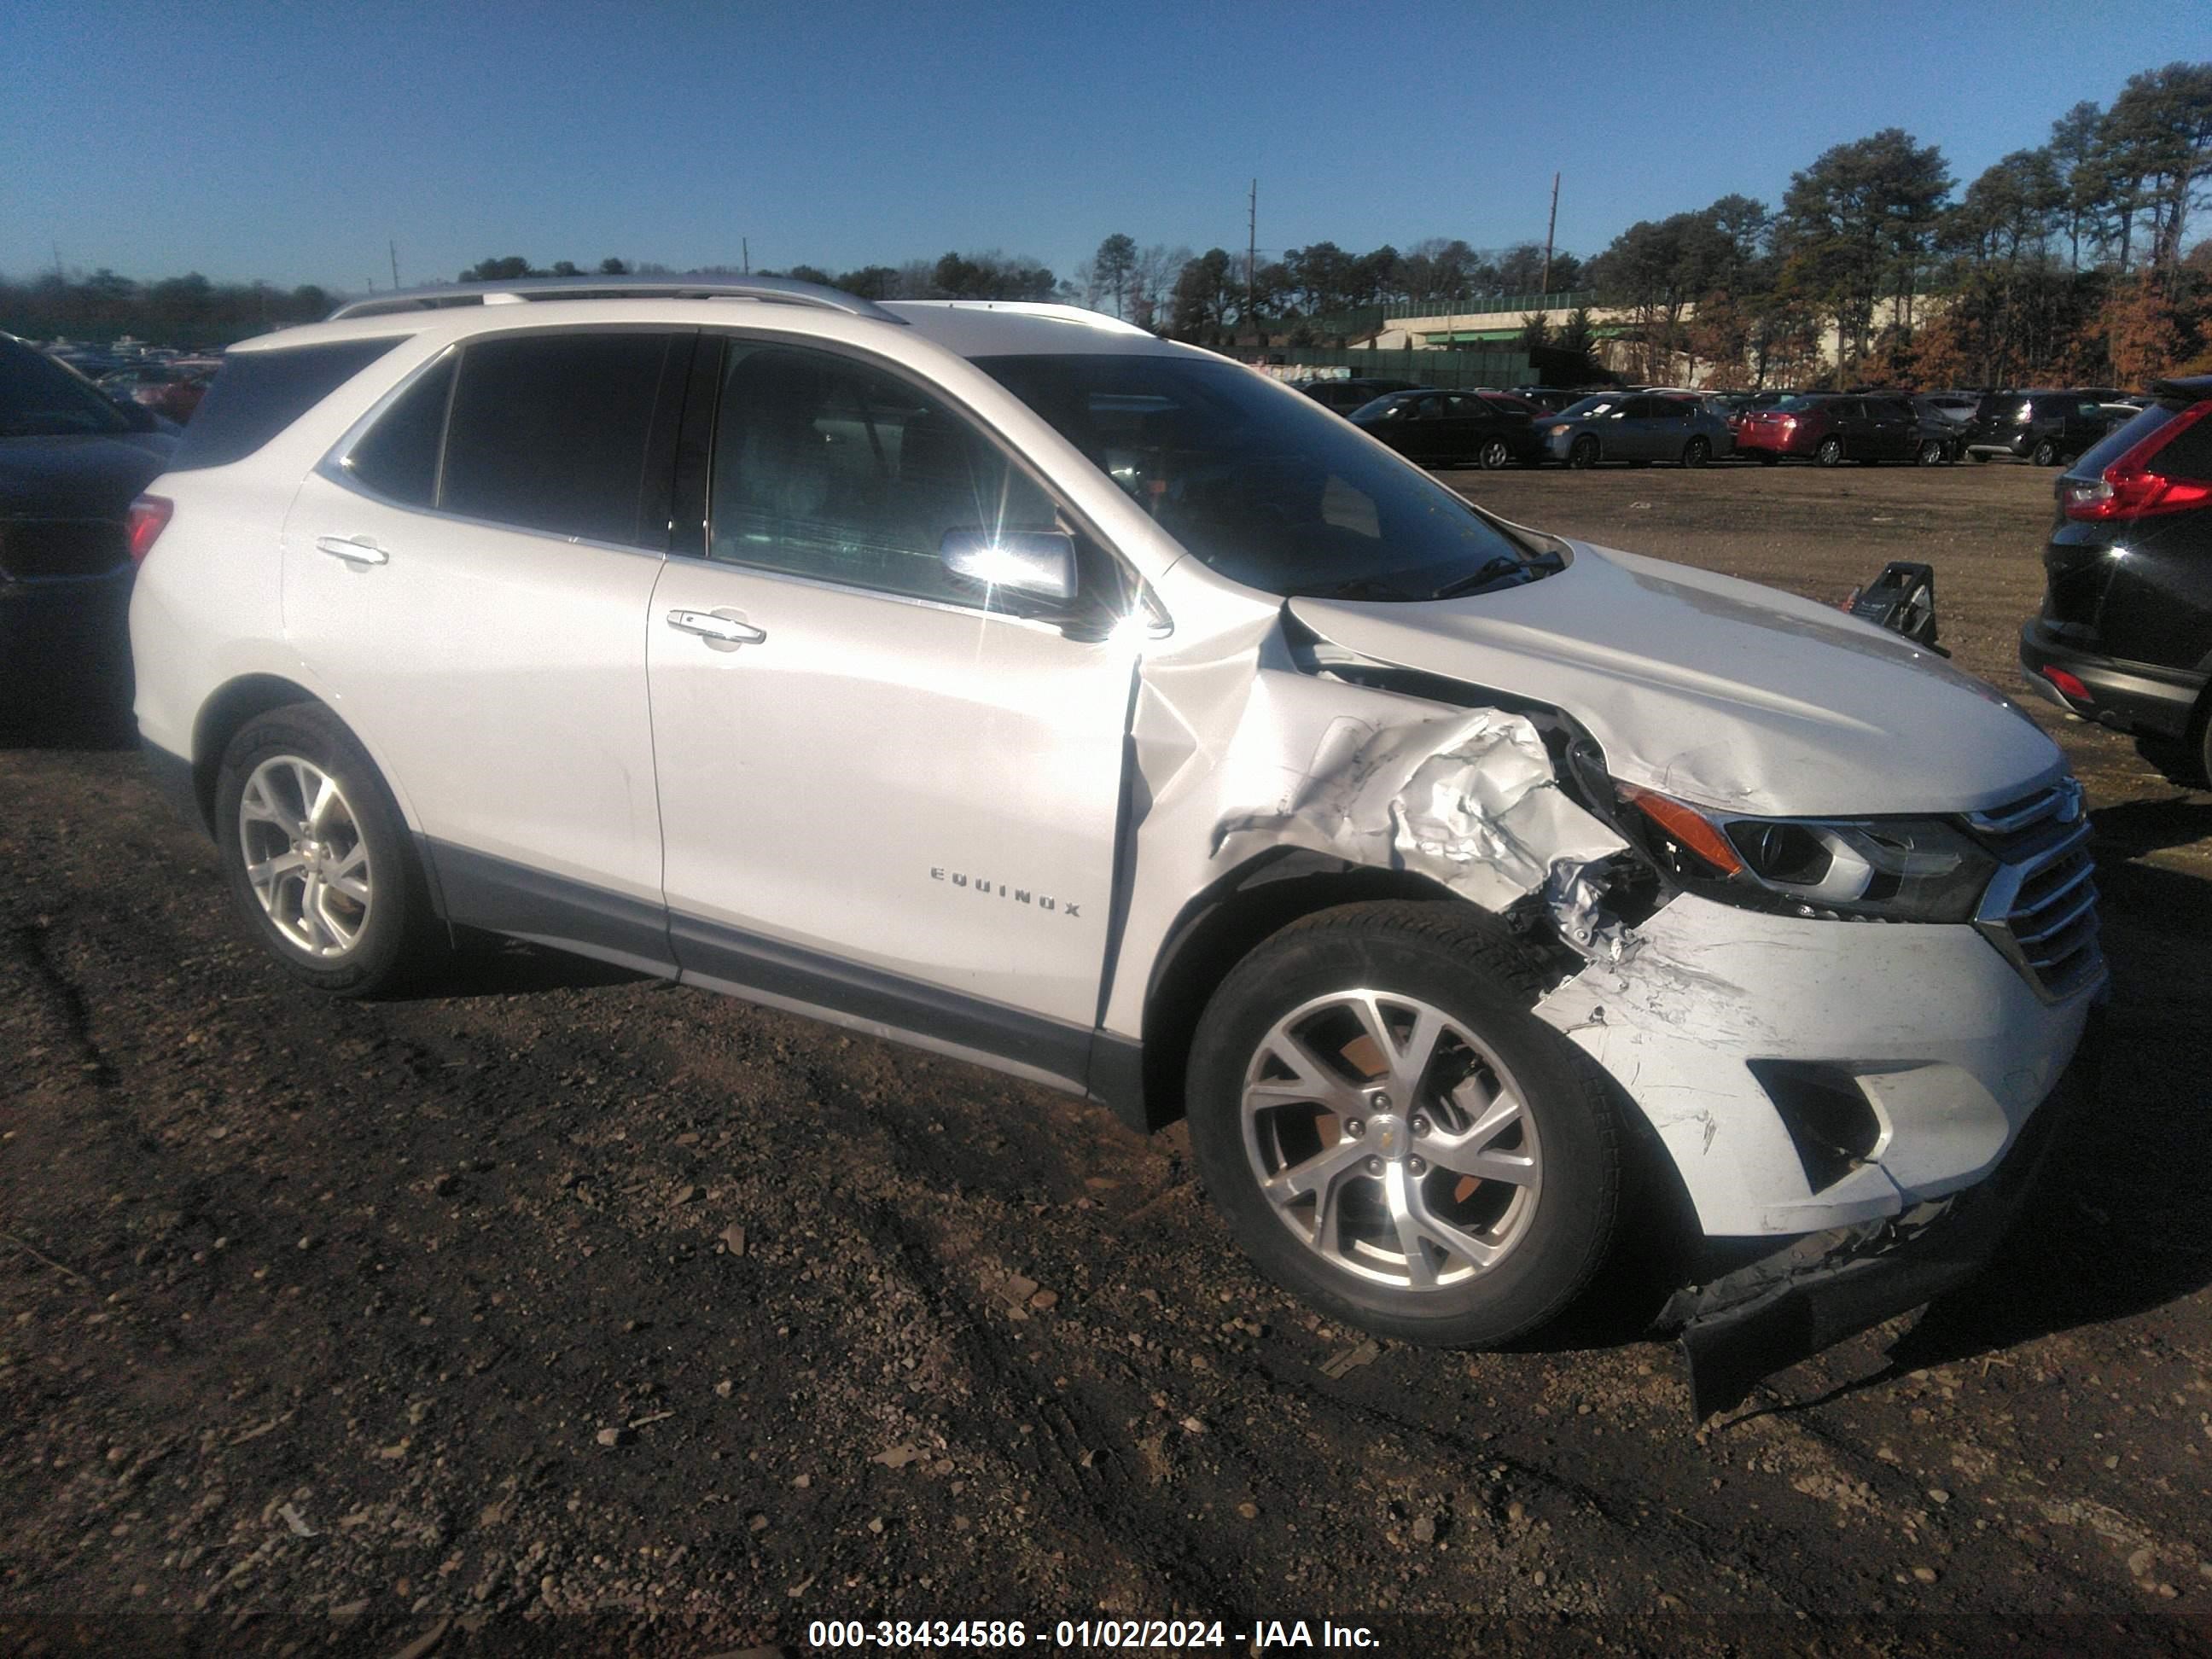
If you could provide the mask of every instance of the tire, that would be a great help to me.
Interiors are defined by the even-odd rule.
[[[1490,471],[1502,470],[1510,465],[1513,458],[1510,447],[1504,439],[1493,437],[1483,442],[1477,453],[1477,461],[1481,469]]]
[[[1681,464],[1686,468],[1694,469],[1705,467],[1711,458],[1711,446],[1709,440],[1700,435],[1691,438],[1686,445],[1681,458]]]
[[[1770,467],[1778,465],[1781,459],[1779,455],[1771,452],[1761,451],[1756,453],[1759,462],[1761,465]]]
[[[1600,443],[1596,438],[1587,434],[1576,439],[1570,447],[1566,463],[1569,467],[1580,470],[1594,467],[1600,459]]]
[[[1916,459],[1917,465],[1923,467],[1944,465],[1949,461],[1948,446],[1940,439],[1930,438],[1923,441],[1917,452]]]
[[[1987,453],[1977,451],[1972,453],[1972,459],[1977,465],[1985,465],[1992,459]]]
[[[1833,467],[1840,465],[1844,458],[1844,446],[1840,437],[1831,436],[1822,440],[1816,449],[1814,458],[1817,464],[1824,467]]]
[[[2057,465],[2059,459],[2057,447],[2048,439],[2038,442],[2029,457],[2031,465],[2042,468],[2048,468]]]
[[[1530,1012],[1542,983],[1501,922],[1457,901],[1391,902],[1339,906],[1293,924],[1261,944],[1226,977],[1200,1018],[1187,1073],[1190,1133],[1198,1170],[1233,1236],[1263,1273],[1334,1318],[1378,1334],[1432,1346],[1485,1346],[1505,1343],[1559,1316],[1589,1284],[1611,1247],[1622,1191],[1622,1135],[1591,1066]],[[1267,1185],[1301,1169],[1313,1186],[1277,1202]]]
[[[228,883],[248,927],[292,977],[327,994],[357,997],[384,994],[426,978],[451,949],[432,911],[427,881],[391,792],[359,744],[336,717],[318,705],[302,703],[278,708],[253,720],[236,734],[223,755],[216,793],[216,839]]]

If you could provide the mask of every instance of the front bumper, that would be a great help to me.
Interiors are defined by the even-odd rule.
[[[1681,894],[1634,930],[1637,949],[1620,963],[1594,963],[1548,994],[1534,1011],[1589,1054],[1642,1112],[1674,1164],[1705,1236],[1789,1237],[1890,1220],[1988,1179],[2066,1070],[2104,981],[2101,973],[2052,1003],[1991,942],[1969,926],[1839,922],[1757,912]],[[1805,1120],[1788,1118],[1767,1082],[1790,1067],[1840,1079],[1879,1132],[1861,1154],[1826,1164],[1803,1153]]]
[[[2037,693],[2073,713],[2124,731],[2146,732],[2176,739],[2185,737],[2194,710],[2212,676],[2128,661],[2071,647],[2042,618],[2032,619],[2021,628],[2020,660],[2026,680]],[[2072,676],[2089,691],[2087,698],[2072,697],[2059,690],[2044,672],[2053,667]]]
[[[1892,1219],[1812,1235],[1706,1284],[1678,1292],[1659,1316],[1662,1328],[1678,1328],[1696,1422],[1740,1405],[1758,1380],[1964,1285],[1979,1274],[2024,1207],[2049,1149],[2074,1114],[2096,1093],[2101,1046],[2094,1018],[2072,1061],[1996,1172],[1980,1185],[1949,1198],[1932,1200]]]

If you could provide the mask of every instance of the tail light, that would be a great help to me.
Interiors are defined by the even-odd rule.
[[[2153,470],[2150,464],[2170,443],[2212,411],[2212,400],[2200,401],[2161,424],[2116,459],[2094,480],[2069,480],[2063,488],[2063,512],[2069,519],[2096,522],[2121,521],[2200,507],[2212,503],[2212,482],[2173,477]]]
[[[173,514],[173,502],[167,498],[143,494],[132,501],[128,510],[127,523],[128,551],[133,566],[141,566]]]

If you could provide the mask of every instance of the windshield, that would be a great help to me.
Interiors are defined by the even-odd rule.
[[[1795,394],[1780,398],[1771,407],[1784,413],[1800,412],[1815,408],[1820,400],[1812,397]]]
[[[137,430],[130,418],[77,375],[27,347],[0,341],[0,437],[14,437],[120,434]]]
[[[1559,413],[1562,418],[1571,419],[1592,417],[1604,414],[1622,404],[1625,400],[1619,393],[1606,393],[1586,398],[1571,404]]]
[[[1201,562],[1231,579],[1274,594],[1419,601],[1549,572],[1557,558],[1533,554],[1467,502],[1308,399],[1289,398],[1245,368],[1176,356],[1085,354],[981,357],[976,363],[1038,412]]]

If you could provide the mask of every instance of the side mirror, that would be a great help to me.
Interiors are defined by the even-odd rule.
[[[980,529],[955,529],[945,532],[940,544],[940,558],[949,571],[987,586],[1059,602],[1073,600],[1077,591],[1076,555],[1073,537],[1055,531],[1002,531],[996,534]]]

